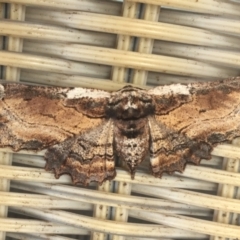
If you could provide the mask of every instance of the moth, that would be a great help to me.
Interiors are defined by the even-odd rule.
[[[182,173],[187,163],[199,164],[201,159],[210,159],[212,149],[216,144],[231,140],[236,137],[240,136],[240,77],[220,81],[212,82],[196,83],[185,85],[179,84],[157,87],[150,90],[146,90],[130,86],[126,86],[118,91],[110,93],[102,90],[75,88],[48,87],[19,84],[1,83],[0,88],[0,147],[11,147],[15,152],[22,149],[31,150],[37,150],[46,149],[45,157],[46,161],[45,170],[54,172],[56,178],[63,174],[69,174],[74,184],[78,183],[86,185],[94,181],[100,184],[107,180],[112,180],[116,176],[115,165],[115,159],[120,157],[126,164],[133,179],[137,166],[149,155],[151,172],[156,177],[161,177],[164,172],[171,174],[177,171]]]

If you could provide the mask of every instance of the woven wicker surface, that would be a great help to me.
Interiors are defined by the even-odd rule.
[[[62,86],[91,87],[113,91],[120,88],[127,82],[145,87],[179,82],[184,83],[219,79],[240,75],[240,3],[236,1],[212,0],[140,0],[123,1],[68,0],[0,0],[0,50],[1,79]],[[43,152],[36,153],[24,152],[13,154],[7,149],[1,150],[0,155],[0,240],[9,239],[57,239],[62,240],[79,239],[106,240],[187,239],[207,240],[240,239],[239,215],[240,211],[240,176],[239,171],[240,149],[240,140],[236,139],[232,144],[219,145],[213,152],[212,161],[203,160],[200,166],[188,165],[184,174],[164,175],[162,179],[156,179],[149,174],[147,161],[143,164],[133,181],[124,169],[118,167],[116,180],[99,186],[93,184],[87,188],[72,185],[69,176],[63,176],[57,181],[52,174],[44,171]]]

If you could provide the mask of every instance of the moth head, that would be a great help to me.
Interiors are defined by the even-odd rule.
[[[151,96],[147,94],[145,90],[137,88],[131,86],[127,86],[122,89],[112,94],[109,100],[107,107],[107,113],[109,117],[120,119],[137,119],[145,117],[150,114],[153,114],[155,109]]]

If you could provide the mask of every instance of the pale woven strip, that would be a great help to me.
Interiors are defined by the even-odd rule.
[[[139,18],[140,14],[139,9],[140,11],[140,6],[138,3],[134,3],[129,1],[124,1],[122,8],[122,16],[128,18],[135,19]],[[134,40],[133,36],[125,35],[117,35],[117,44],[116,48],[119,50],[129,51],[133,51],[135,46],[134,45]],[[130,78],[129,71],[130,70],[126,67],[113,67],[112,70],[112,80],[115,82],[128,82]],[[127,222],[128,220],[128,210],[120,206],[117,208],[113,209],[113,219],[116,221]],[[127,183],[124,181],[118,181],[115,187],[114,191],[118,193],[119,194],[130,195],[131,193],[132,184],[131,183]],[[124,240],[126,236],[112,235],[110,240]]]
[[[233,212],[229,211],[222,211],[220,210],[216,211],[215,209],[213,220],[219,222],[228,224],[239,225],[238,216],[238,215],[234,210]],[[236,191],[239,192],[239,186],[236,190],[236,188],[234,185],[224,184],[219,184],[218,189],[218,195],[221,196],[228,198],[235,198],[235,195],[239,200],[239,194],[236,194]],[[223,166],[223,170],[230,172],[235,172],[234,173],[239,171],[240,162],[238,160],[230,158],[229,159],[225,159]],[[233,144],[237,146],[240,146],[240,138],[233,140]],[[210,240],[221,240],[221,237],[210,237]]]
[[[9,180],[1,178],[0,181],[0,190],[3,191],[9,191]],[[0,217],[2,217],[2,218],[7,216],[7,213],[8,207],[3,205],[0,205]],[[0,163],[3,164],[9,164],[10,162],[7,158],[5,161],[4,155],[7,155],[3,153],[0,153]],[[4,4],[0,4],[0,18],[3,18],[5,11]],[[0,232],[0,239],[3,240],[5,239],[5,232],[1,231]],[[3,47],[3,38],[1,35],[0,40],[0,49],[4,48]],[[0,69],[0,74],[2,74],[1,70]]]
[[[25,18],[25,6],[20,5],[16,4],[12,4],[8,7],[10,7],[9,14],[9,18],[13,20],[18,20],[23,21]],[[8,51],[12,51],[21,52],[22,50],[22,46],[23,42],[22,39],[14,37],[8,37],[7,48]],[[19,69],[15,67],[7,66],[4,70],[5,80],[19,81],[20,75],[20,69]],[[0,163],[6,165],[11,165],[12,163],[12,155],[11,153],[7,153],[1,152],[0,157]],[[1,185],[1,187],[0,187],[2,191],[9,191],[10,185],[10,181],[6,179],[0,179]],[[8,210],[6,205],[5,208],[1,207],[2,217],[6,217]],[[6,236],[6,234],[3,228],[0,233],[0,239],[4,240]]]
[[[169,7],[181,9],[186,11],[190,11],[200,13],[205,13],[221,15],[234,16],[240,16],[240,7],[239,5],[235,5],[231,2],[210,0],[199,0],[195,1],[189,0],[170,0],[172,1],[166,0],[130,0],[133,2],[139,2],[151,4],[160,5],[165,7]]]

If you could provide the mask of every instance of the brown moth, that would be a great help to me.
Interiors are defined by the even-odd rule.
[[[187,163],[199,164],[201,159],[211,159],[210,154],[214,146],[219,143],[231,140],[240,135],[240,76],[222,81],[190,84],[186,85],[178,84],[158,87],[148,90],[127,86],[118,91],[111,93],[99,90],[79,88],[46,87],[3,83],[0,87],[0,147],[11,147],[15,152],[22,149],[35,150],[47,149],[45,156],[46,162],[45,170],[54,171],[56,178],[63,174],[69,174],[72,178],[74,184],[79,183],[86,185],[93,181],[100,183],[106,180],[113,180],[116,174],[114,159],[117,157],[125,161],[133,178],[137,166],[145,159],[146,155],[150,154],[150,166],[152,174],[156,177],[161,177],[164,172],[171,174],[176,171],[182,172]]]

